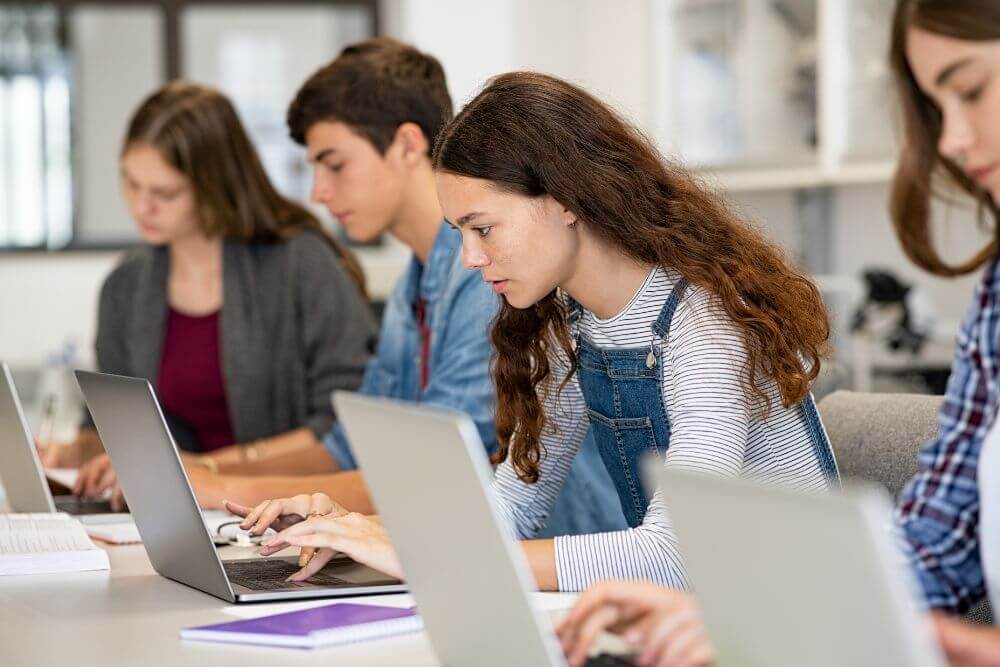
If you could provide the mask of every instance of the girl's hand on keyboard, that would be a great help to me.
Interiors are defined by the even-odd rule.
[[[283,498],[264,501],[253,508],[247,507],[225,500],[225,508],[236,516],[245,517],[239,528],[249,531],[253,535],[262,535],[269,527],[279,532],[312,516],[341,516],[347,514],[347,510],[323,493],[297,495],[289,498]]]
[[[650,583],[620,582],[605,582],[592,587],[583,593],[570,613],[559,625],[557,632],[569,664],[574,667],[584,664],[591,646],[604,631],[619,634],[637,651],[636,664],[641,665],[701,667],[712,663],[714,657],[696,602],[690,594],[660,587]]]
[[[377,517],[370,517],[354,512],[341,515],[314,516],[283,530],[266,541],[260,551],[261,555],[269,555],[289,546],[310,547],[320,549],[300,571],[289,577],[289,581],[304,581],[317,572],[338,552],[342,552],[354,560],[398,579],[403,579],[399,561],[384,529]]]

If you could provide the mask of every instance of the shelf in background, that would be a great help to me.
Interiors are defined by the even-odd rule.
[[[830,169],[813,166],[746,168],[730,169],[704,169],[694,172],[709,185],[727,192],[746,192],[791,189],[799,189],[888,183],[891,179],[895,166],[892,161],[881,162],[849,164]]]

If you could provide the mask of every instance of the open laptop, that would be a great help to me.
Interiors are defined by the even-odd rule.
[[[334,393],[333,403],[394,545],[433,647],[442,664],[505,667],[513,665],[560,666],[565,663],[550,621],[533,606],[528,591],[535,588],[522,552],[493,501],[490,489],[492,474],[478,432],[469,417],[461,413],[338,391]],[[632,664],[622,657],[605,655],[587,664],[606,665]]]
[[[113,465],[152,565],[159,574],[230,602],[248,602],[406,592],[402,583],[375,570],[346,559],[335,559],[307,582],[285,582],[285,578],[299,569],[296,558],[269,557],[222,561],[218,555],[188,480],[176,446],[152,387],[147,380],[81,371],[75,373],[99,433]]]
[[[53,496],[44,472],[15,387],[9,367],[6,363],[0,361],[0,476],[6,495],[6,500],[12,511],[27,513],[65,512],[76,515],[111,513],[112,509],[109,500],[93,500],[80,498],[70,494]]]
[[[942,667],[945,663],[916,604],[916,586],[891,540],[891,507],[882,488],[859,487],[825,495],[804,495],[742,480],[725,480],[661,469],[658,477],[719,663],[776,667],[856,667],[898,665],[913,667]]]

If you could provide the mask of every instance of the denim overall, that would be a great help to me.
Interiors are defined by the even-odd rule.
[[[635,527],[642,523],[649,501],[640,478],[641,460],[650,451],[659,459],[666,454],[670,439],[670,422],[663,399],[661,366],[663,362],[660,346],[655,344],[656,337],[663,339],[667,337],[674,312],[690,283],[682,278],[674,287],[651,328],[653,334],[648,347],[621,349],[600,349],[580,333],[576,337],[577,372],[580,387],[588,410],[592,432],[602,459],[615,486],[628,526]],[[822,427],[811,393],[801,404],[821,469],[832,482],[839,478],[830,443]],[[569,321],[576,323],[583,314],[582,306],[571,299],[569,303]]]

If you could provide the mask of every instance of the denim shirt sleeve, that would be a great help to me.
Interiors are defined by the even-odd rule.
[[[358,393],[371,396],[394,397],[400,370],[398,366],[403,355],[401,333],[392,329],[399,326],[397,312],[404,307],[405,278],[395,288],[386,306],[378,342],[374,356],[368,361]],[[342,423],[338,420],[323,439],[323,444],[341,470],[354,470],[359,468],[348,442]]]
[[[357,469],[358,465],[350,448],[341,421],[337,420],[334,424],[332,429],[323,437],[323,444],[336,463],[340,470],[348,471]],[[379,374],[380,359],[378,354],[369,361],[361,386],[357,392],[362,394],[380,396],[385,394],[378,391],[375,385]]]
[[[996,345],[998,305],[992,286],[997,266],[992,265],[975,291],[973,303],[957,337],[956,351],[944,400],[940,410],[938,435],[921,450],[918,473],[904,487],[895,515],[897,534],[906,558],[916,575],[928,606],[963,613],[982,597],[985,591],[979,547],[979,496],[977,482],[977,467],[984,438],[993,420],[995,408],[991,397],[989,368],[998,363]]]
[[[462,273],[446,304],[447,309],[441,313],[432,333],[438,340],[434,344],[437,354],[433,356],[429,382],[420,399],[421,403],[458,410],[471,417],[489,454],[494,451],[496,441],[494,415],[495,393],[489,370],[491,351],[489,327],[499,304],[489,284],[483,281],[478,272],[461,269]]]
[[[455,279],[444,291],[440,308],[431,324],[432,351],[429,383],[419,397],[396,396],[400,398],[417,400],[421,403],[461,411],[472,418],[488,451],[495,450],[494,401],[495,394],[489,372],[491,350],[488,329],[497,309],[498,302],[489,285],[482,280],[477,272],[464,270],[457,261],[451,269]],[[398,375],[397,358],[387,358],[388,346],[384,344],[394,333],[384,329],[378,351],[366,370],[360,393],[378,396],[394,396],[391,380]],[[342,426],[338,423],[324,439],[324,444],[342,471],[358,468]]]

